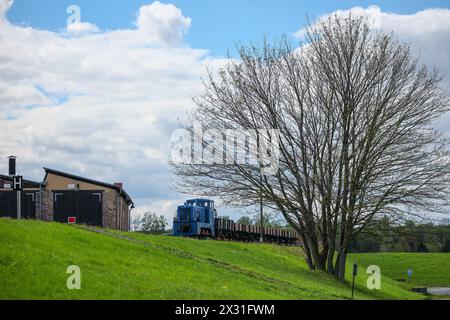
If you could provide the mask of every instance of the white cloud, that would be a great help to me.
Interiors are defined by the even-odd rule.
[[[447,32],[450,30],[450,10],[442,8],[431,8],[412,14],[404,15],[386,12],[381,11],[380,7],[376,6],[370,6],[366,8],[360,7],[356,7],[346,10],[338,10],[329,14],[323,15],[318,18],[319,21],[324,21],[332,15],[336,14],[339,16],[346,16],[350,13],[354,16],[361,16],[367,18],[372,28],[389,32],[393,31],[398,35],[405,35],[409,36],[416,35],[422,36],[436,33]],[[305,29],[304,28],[297,31],[294,35],[298,38],[303,38],[305,35]]]
[[[420,61],[430,67],[437,67],[444,76],[443,85],[450,94],[450,10],[442,8],[432,8],[417,12],[413,14],[406,15],[384,12],[377,6],[369,6],[368,8],[356,7],[346,10],[338,10],[332,13],[321,16],[319,20],[325,20],[331,15],[335,14],[347,17],[350,12],[355,16],[361,16],[367,18],[370,24],[372,29],[389,33],[393,32],[399,41],[409,43],[414,56],[420,57]],[[440,127],[444,130],[450,132],[450,113],[441,120]],[[301,29],[294,34],[297,38],[302,39],[305,37],[305,29]]]
[[[132,29],[106,31],[102,32],[92,24],[82,24],[72,28],[75,36],[68,36],[68,29],[59,33],[13,25],[6,19],[0,19],[0,157],[0,172],[6,172],[6,155],[13,154],[19,156],[18,165],[19,171],[29,178],[40,180],[43,176],[42,166],[53,167],[109,182],[123,181],[128,192],[142,204],[149,205],[156,198],[163,212],[169,212],[166,203],[179,196],[168,189],[170,174],[167,166],[169,141],[172,130],[178,126],[178,118],[183,119],[192,107],[191,97],[199,93],[202,87],[200,79],[205,73],[207,65],[213,69],[223,64],[224,60],[209,58],[207,50],[190,48],[182,43],[182,36],[188,29],[190,22],[175,6],[156,3],[142,7],[137,18],[137,27]],[[0,16],[4,16],[11,3],[5,0],[0,0]]]
[[[183,16],[181,10],[171,4],[163,4],[157,1],[149,5],[142,6],[139,11],[139,15],[135,23],[139,29],[141,31],[153,38],[153,40],[157,42],[171,45],[180,43],[184,34],[188,31],[192,21],[191,18]]]
[[[94,24],[88,23],[90,22],[74,22],[76,23],[71,23],[67,26],[67,30],[69,34],[76,35],[83,35],[91,33],[96,33],[100,32],[100,29]]]
[[[0,109],[3,109],[8,117],[14,117],[14,111],[19,111],[22,107],[26,107],[40,105],[47,105],[53,103],[53,101],[47,97],[41,92],[37,88],[27,85],[15,84],[17,85],[9,85],[8,83],[0,82]]]
[[[0,1],[0,20],[5,18],[6,13],[12,5],[13,4],[13,0],[4,0]]]

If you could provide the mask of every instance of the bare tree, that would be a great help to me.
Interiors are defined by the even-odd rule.
[[[183,192],[218,196],[238,206],[255,205],[262,196],[265,206],[280,212],[299,235],[308,265],[312,269],[323,270],[341,279],[345,277],[345,266],[350,240],[377,217],[388,216],[392,219],[399,219],[408,215],[421,215],[425,212],[441,212],[447,203],[450,183],[450,166],[448,142],[433,126],[436,119],[449,110],[449,99],[439,87],[441,79],[437,71],[431,71],[411,57],[409,47],[395,41],[392,35],[372,32],[363,18],[335,16],[309,27],[304,45],[295,51],[285,38],[271,45],[264,41],[260,46],[240,47],[240,60],[231,60],[216,78],[212,74],[205,82],[205,93],[196,100],[197,107],[192,114],[192,121],[202,119],[202,131],[213,128],[207,135],[189,127],[193,136],[202,136],[201,148],[186,149],[184,159],[202,158],[202,162],[172,163],[172,169],[178,178],[177,187]],[[279,159],[278,169],[271,175],[263,171],[268,164],[265,158],[273,159],[275,153]],[[256,166],[248,157],[251,150],[256,148],[259,152]],[[239,145],[245,147],[244,162],[237,161],[239,156],[236,151]],[[276,129],[276,137],[271,130],[263,135],[261,129]],[[247,134],[229,136],[228,132],[243,132]],[[275,149],[262,147],[273,144]]]

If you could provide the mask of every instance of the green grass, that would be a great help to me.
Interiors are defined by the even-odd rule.
[[[203,241],[165,236],[151,236],[131,233],[113,232],[109,234],[97,233],[73,226],[35,221],[0,220],[0,299],[348,299],[350,295],[350,286],[322,273],[309,271],[298,248],[279,246],[216,241]],[[423,299],[421,295],[410,292],[405,285],[392,280],[383,274],[382,290],[370,291],[365,286],[367,276],[362,271],[357,279],[356,299]],[[81,290],[68,290],[66,286],[67,275],[66,270],[69,265],[78,265],[81,269]],[[358,255],[365,262],[372,264],[371,260]]]
[[[402,279],[407,280],[407,270],[412,267],[413,273],[411,283],[405,283],[408,287],[443,286],[450,287],[450,253],[366,253],[353,255],[349,258],[355,260],[364,265],[379,265],[381,274],[393,279]]]

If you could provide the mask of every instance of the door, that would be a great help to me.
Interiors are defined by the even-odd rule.
[[[78,218],[80,221],[80,223],[96,226],[102,226],[102,192],[79,191],[78,194]]]
[[[0,217],[17,218],[17,191],[0,191]],[[23,191],[21,194],[21,219],[35,219],[36,207],[35,201],[36,197],[35,192],[29,192]]]
[[[69,217],[76,217],[77,223],[98,226],[102,226],[102,191],[54,191],[54,221],[65,223],[67,223]]]
[[[32,192],[22,192],[21,199],[21,214],[23,219],[35,219],[36,217],[36,203],[35,205],[36,198],[36,194]]]
[[[14,191],[1,191],[0,194],[0,217],[7,218],[16,218],[17,216],[17,193]]]
[[[78,217],[77,199],[77,195],[76,191],[63,191],[59,192],[53,192],[54,201],[54,205],[53,209],[54,213],[54,221],[58,222],[67,223],[68,221],[68,217]]]

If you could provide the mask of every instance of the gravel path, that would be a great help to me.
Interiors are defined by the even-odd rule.
[[[427,293],[434,295],[450,295],[450,287],[431,287],[427,288]]]

